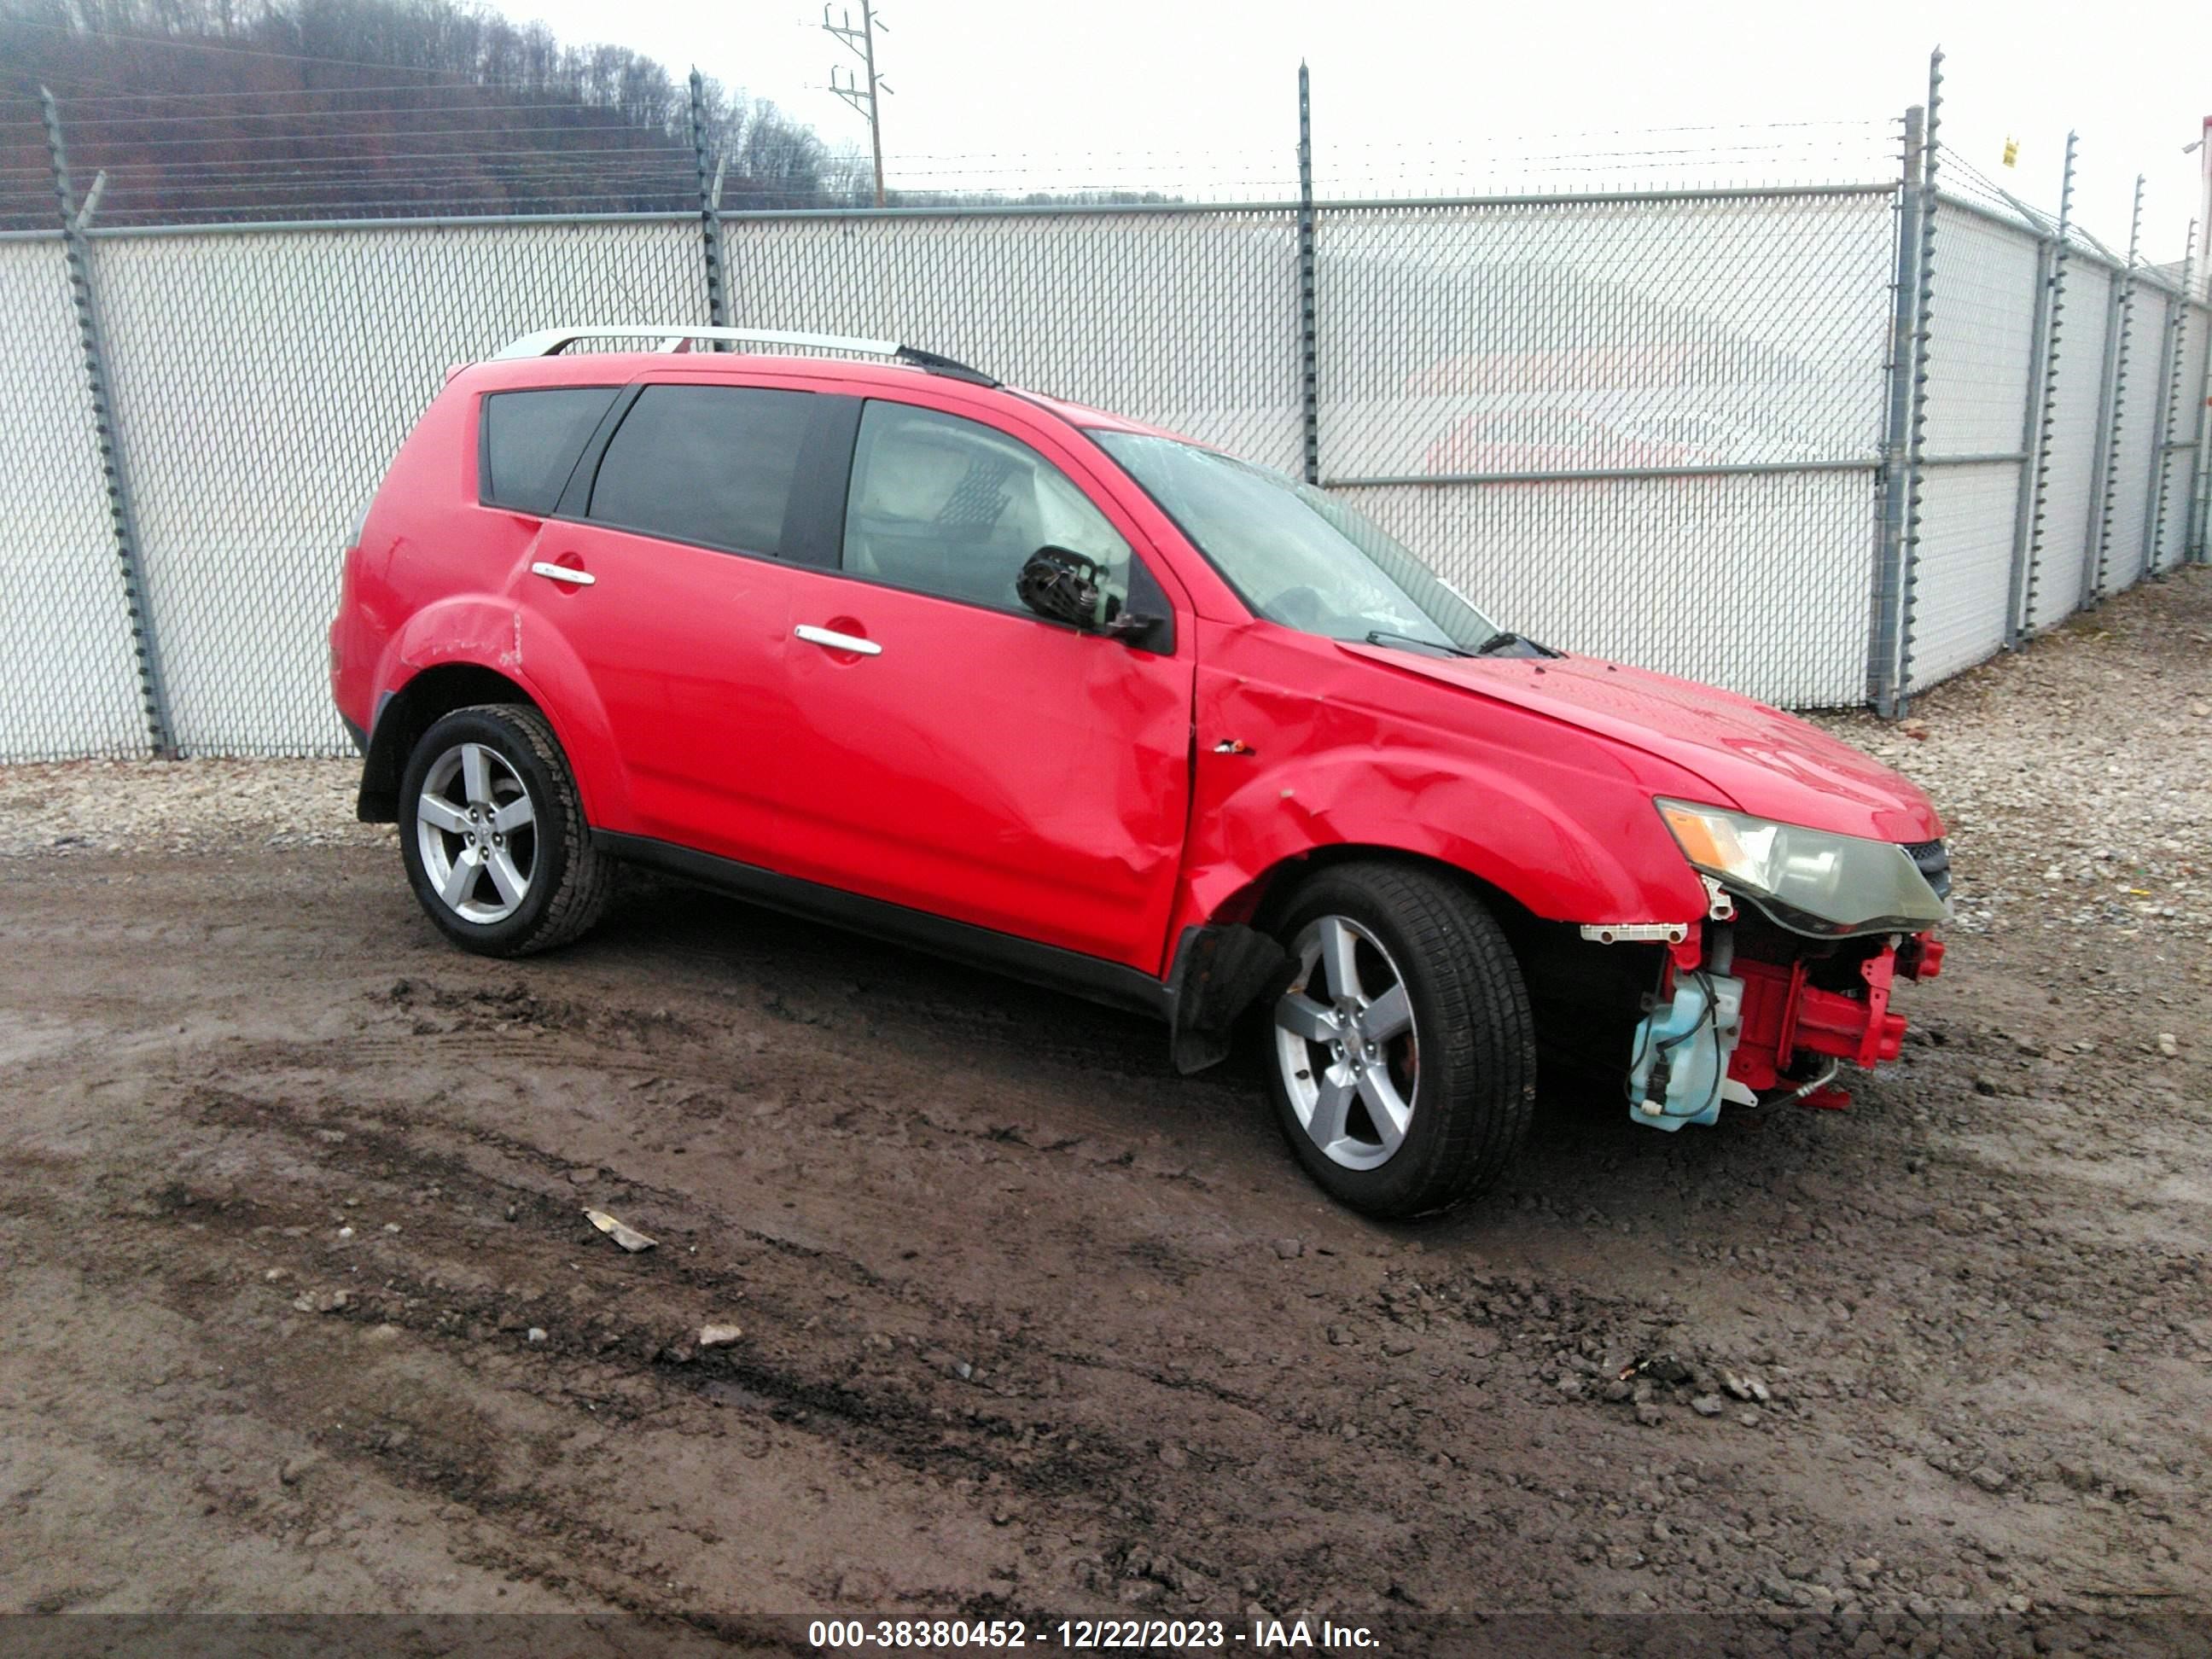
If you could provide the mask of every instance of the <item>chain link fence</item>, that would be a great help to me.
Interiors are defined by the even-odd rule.
[[[191,754],[283,754],[332,752],[346,743],[327,693],[325,641],[345,532],[450,363],[482,357],[549,318],[580,313],[619,320],[696,317],[704,292],[696,231],[683,223],[568,222],[126,235],[94,240],[98,290],[118,428],[126,452],[153,631],[161,647],[168,719],[177,747]]]
[[[977,365],[1012,384],[1146,419],[1281,470],[1297,470],[1301,433],[1296,324],[1298,274],[1295,217],[1289,209],[1164,210],[1132,205],[1117,210],[743,214],[725,218],[732,317],[740,325],[905,340]]]
[[[0,242],[0,313],[10,320],[3,362],[9,416],[0,428],[0,590],[9,599],[0,605],[0,760],[143,754],[148,747],[126,608],[62,242],[58,239]]]
[[[1853,702],[1864,687],[1869,492],[1878,454],[1892,218],[1887,191],[1873,189],[1667,195],[1323,212],[1318,238],[1320,483],[1343,490],[1489,611],[1534,637],[1806,706]]]
[[[2052,315],[2060,331],[2051,381],[2043,394],[2050,413],[2040,543],[2035,561],[2026,572],[2025,630],[2037,633],[2063,620],[2079,607],[2087,591],[2102,497],[2102,427],[2109,400],[2112,334],[2118,286],[2114,272],[2084,259],[2069,258]]]
[[[2059,230],[1947,193],[1936,198],[1923,373],[1928,412],[1919,465],[1923,493],[1915,561],[1916,600],[1900,693],[1925,688],[2142,580],[2204,556],[2203,421],[2212,310],[2162,277]]]
[[[0,294],[16,325],[0,349],[0,382],[19,417],[0,430],[0,570],[15,602],[0,611],[0,756],[332,753],[344,743],[325,690],[323,644],[345,530],[447,367],[556,322],[704,324],[717,286],[738,325],[903,338],[981,365],[1013,382],[1155,422],[1334,489],[1421,552],[1490,614],[1556,647],[1616,657],[1798,708],[1874,702],[1884,708],[2142,577],[2204,556],[2203,406],[2212,314],[2172,283],[2039,221],[1945,194],[1915,168],[1870,185],[1384,202],[973,208],[145,228],[0,238]],[[1899,426],[1913,386],[1923,420],[1916,442]],[[132,635],[131,593],[143,596],[146,652]]]
[[[2169,378],[2168,429],[2159,478],[2157,551],[2153,573],[2165,574],[2187,561],[2193,545],[2202,551],[2203,527],[2199,515],[2207,510],[2201,483],[2212,457],[2208,455],[2204,435],[2209,399],[2212,399],[2212,309],[2191,301],[2184,304],[2176,320],[2178,369]]]

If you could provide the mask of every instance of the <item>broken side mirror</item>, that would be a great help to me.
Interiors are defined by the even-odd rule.
[[[1107,582],[1105,569],[1095,561],[1065,548],[1049,545],[1041,548],[1025,562],[1017,577],[1017,592],[1024,605],[1041,617],[1091,632],[1104,634],[1140,648],[1155,649],[1152,641],[1164,618],[1131,612]]]

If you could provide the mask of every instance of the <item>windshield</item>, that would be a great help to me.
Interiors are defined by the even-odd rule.
[[[1133,433],[1097,430],[1091,434],[1154,498],[1257,615],[1291,629],[1333,639],[1473,653],[1495,645],[1500,631],[1407,549],[1342,502],[1279,473],[1181,441]]]

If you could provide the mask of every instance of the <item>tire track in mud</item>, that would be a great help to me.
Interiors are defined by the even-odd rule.
[[[519,1449],[545,1461],[562,1455],[565,1437],[551,1430],[523,1440],[447,1400],[381,1401],[341,1380],[362,1364],[359,1352],[332,1352],[339,1321],[303,1337],[282,1328],[264,1333],[250,1316],[231,1318],[221,1352],[237,1376],[222,1389],[221,1412],[282,1425],[312,1448],[307,1455],[284,1457],[274,1498],[268,1477],[222,1456],[199,1457],[190,1417],[158,1451],[95,1425],[71,1424],[73,1433],[118,1466],[149,1472],[181,1468],[204,1503],[202,1512],[279,1543],[329,1551],[357,1527],[364,1509],[384,1512],[385,1525],[441,1522],[444,1559],[544,1592],[529,1603],[538,1610],[622,1610],[768,1650],[809,1652],[777,1624],[703,1606],[680,1587],[681,1565],[642,1552],[636,1538],[592,1520],[586,1504],[549,1505],[495,1467]],[[240,1291],[204,1261],[196,1270],[95,1277],[120,1307],[149,1298],[196,1323],[230,1312]],[[315,1404],[332,1407],[321,1425],[307,1425],[296,1389],[283,1381],[307,1366],[326,1383]],[[398,1326],[346,1330],[388,1356]],[[573,1399],[549,1393],[540,1396],[550,1408],[571,1411]],[[399,1496],[402,1510],[366,1495],[380,1489]],[[212,1462],[217,1473],[191,1474],[196,1462]],[[510,1399],[533,1392],[511,1386]],[[175,1413],[150,1421],[177,1423]]]
[[[424,975],[398,980],[390,990],[365,992],[366,1022],[340,1033],[246,1042],[230,1058],[233,1067],[302,1070],[306,1048],[319,1042],[336,1068],[368,1074],[394,1066],[428,1068],[433,1062],[488,1058],[468,1045],[489,1037],[489,1060],[503,1068],[534,1065],[617,1079],[637,1089],[687,1089],[711,1109],[760,1085],[790,1092],[793,1104],[834,1103],[835,1109],[919,1122],[949,1134],[1028,1146],[1027,1126],[1004,1113],[915,1097],[908,1088],[869,1080],[874,1043],[821,1021],[747,1003],[732,1010],[737,1023],[716,1030],[696,1014],[674,1015],[665,1007],[610,1011],[575,997],[539,994],[518,978],[498,987],[461,986]],[[994,1031],[1022,1069],[1048,1076],[1078,1071],[1091,1086],[1132,1085],[1136,1093],[1111,1118],[1091,1109],[1080,1114],[1094,1132],[1124,1133],[1164,1097],[1179,1107],[1158,1121],[1178,1127],[1201,1124],[1224,1108],[1257,1121],[1258,1109],[1241,1075],[1228,1082],[1182,1079],[1166,1067],[1164,1048],[1157,1066],[1121,1072],[1100,1065],[1101,1051],[1079,1042],[1039,1042],[1007,1021],[977,1016],[972,1029]],[[820,1029],[801,1060],[786,1055],[774,1028],[781,1020]],[[957,1053],[957,1045],[935,1043],[941,1021],[931,1020],[932,1044]],[[1062,1133],[1051,1139],[1071,1146],[1085,1136]],[[1140,1135],[1113,1157],[1137,1151]]]
[[[820,1333],[802,1351],[681,1356],[668,1313],[601,1317],[578,1337],[562,1332],[538,1358],[569,1366],[562,1390],[595,1389],[627,1421],[667,1409],[671,1394],[696,1396],[733,1387],[785,1422],[816,1420],[805,1430],[870,1459],[892,1461],[938,1484],[981,1479],[1023,1503],[1049,1501],[1062,1513],[1108,1520],[1123,1539],[1117,1572],[1140,1558],[1148,1565],[1128,1583],[1139,1595],[1199,1583],[1214,1552],[1204,1535],[1183,1536],[1173,1516],[1204,1511],[1206,1483],[1237,1469],[1237,1457],[1214,1449],[1185,1418],[1181,1438],[1128,1439],[1115,1425],[1079,1412],[1080,1429],[1064,1426],[1060,1407],[1038,1389],[1040,1369],[1063,1364],[1110,1376],[1116,1398],[1134,1383],[1232,1408],[1252,1421],[1244,1429],[1291,1445],[1312,1443],[1316,1427],[1339,1435],[1364,1408],[1356,1389],[1318,1410],[1224,1385],[1215,1379],[1109,1354],[1062,1347],[989,1352],[959,1384],[937,1374],[965,1363],[939,1353],[921,1381],[825,1364]],[[482,1212],[515,1202],[523,1225],[503,1242],[509,1267],[550,1279],[574,1250],[578,1222],[556,1193],[490,1180],[473,1165],[423,1146],[419,1124],[405,1131],[346,1130],[342,1142],[320,1119],[286,1117],[260,1102],[200,1089],[185,1103],[200,1122],[227,1130],[286,1134],[362,1185],[432,1184]],[[684,1268],[684,1292],[695,1301],[755,1309],[763,1328],[803,1327],[823,1266],[884,1303],[841,1323],[878,1326],[903,1310],[920,1328],[902,1334],[908,1364],[933,1330],[972,1322],[973,1310],[927,1296],[915,1313],[908,1286],[892,1287],[854,1263],[747,1235],[769,1249],[739,1270]],[[379,1289],[364,1292],[338,1316],[393,1325],[426,1340],[483,1339],[501,1323],[498,1293],[458,1287],[445,1275],[382,1263]],[[213,1233],[238,1241],[301,1228],[303,1212],[273,1209],[258,1200],[215,1197],[198,1208]],[[1315,1514],[1372,1507],[1330,1500],[1329,1455],[1276,1456],[1273,1476],[1304,1491]],[[1312,1562],[1293,1551],[1279,1569],[1244,1571],[1267,1595],[1311,1581]],[[1328,1551],[1334,1575],[1389,1576],[1380,1558],[1334,1542]],[[1366,1436],[1364,1455],[1414,1455],[1421,1437],[1388,1431]],[[501,1146],[550,1182],[558,1163],[535,1147]],[[657,1389],[648,1404],[622,1403],[618,1385],[644,1377]],[[1154,1557],[1177,1564],[1165,1581],[1149,1570]],[[410,1226],[400,1253],[423,1248],[419,1230]],[[770,1268],[786,1259],[799,1270],[785,1283]],[[972,1404],[976,1388],[993,1398]]]
[[[228,1340],[257,1373],[251,1421],[320,1427],[328,1400],[365,1401],[331,1461],[440,1506],[456,1546],[530,1579],[646,1608],[713,1607],[742,1528],[689,1470],[709,1467],[866,1553],[926,1511],[948,1528],[934,1577],[909,1543],[881,1552],[902,1564],[848,1590],[794,1522],[743,1561],[762,1595],[1036,1609],[1440,1605],[1702,1608],[1989,1607],[2087,1582],[2200,1583],[2202,1452],[2159,1417],[2202,1392],[2185,1332],[2209,1307],[2203,1256],[2172,1237],[2191,1211],[2171,1196],[2129,1210],[2021,1103],[2038,1087],[1974,981],[1936,988],[1943,1041],[1864,1089],[1853,1118],[1780,1117],[1677,1146],[1632,1138],[1606,1109],[1551,1101],[1531,1157],[1493,1204],[1425,1230],[1375,1229],[1324,1209],[1294,1180],[1241,1080],[1191,1086],[1126,1062],[1123,1025],[1071,1006],[1048,1055],[1028,1042],[1040,1000],[813,942],[768,1006],[759,965],[740,953],[660,973],[641,935],[548,963],[477,969],[422,947],[376,890],[307,927],[278,927],[220,984],[135,955],[100,919],[118,904],[228,905],[225,875],[186,860],[130,893],[84,883],[28,899],[33,920],[90,911],[86,951],[44,976],[58,1019],[15,1071],[40,1162],[0,1171],[0,1218],[19,1239],[101,1237],[99,1296],[120,1309],[146,1297]],[[647,1227],[661,1249],[623,1258],[574,1213],[588,1202]],[[1606,1391],[1636,1359],[1664,1421],[1647,1429]],[[702,1319],[729,1315],[748,1328],[738,1350],[674,1354]],[[2136,1151],[2131,1120],[2119,1109],[2078,1127],[2087,1150]],[[295,1296],[345,1287],[360,1297],[326,1315],[293,1310]],[[1725,1392],[1729,1371],[1790,1389],[1765,1403]],[[368,941],[342,960],[325,948],[334,926]],[[508,1457],[532,1466],[529,1487],[500,1486]],[[203,1397],[216,1422],[243,1382]]]
[[[1621,1344],[1613,1342],[1602,1356],[1586,1340],[1577,1353],[1560,1347],[1552,1354],[1556,1367],[1543,1373],[1542,1381],[1567,1386],[1579,1371],[1584,1386],[1594,1393],[1604,1384],[1599,1364],[1611,1364],[1621,1358]],[[1018,1139],[997,1127],[979,1127],[975,1122],[946,1119],[940,1114],[913,1114],[939,1131],[1005,1143],[1020,1144]],[[534,1156],[546,1175],[558,1176],[559,1159],[516,1140],[488,1136],[480,1129],[468,1131],[477,1141],[497,1145],[505,1156]],[[648,1070],[665,1079],[672,1076],[678,1087],[685,1081],[681,1066],[671,1063],[675,1057],[664,1053],[656,1055],[650,1068],[641,1065],[630,1068],[641,1076]],[[1065,1349],[1053,1351],[1046,1358],[1052,1363],[1096,1367],[1101,1363],[1091,1354]],[[1160,1368],[1139,1366],[1136,1371],[1162,1387],[1189,1386],[1188,1381]],[[896,1119],[898,1109],[885,1103],[863,1099],[847,1101],[848,1110],[873,1111]],[[1217,1396],[1248,1408],[1255,1396],[1211,1384],[1199,1384],[1212,1389]],[[1869,1358],[1877,1364],[1894,1362],[1902,1352],[1898,1346],[1875,1344]],[[1688,1404],[1699,1383],[1687,1379],[1669,1395],[1676,1405]],[[665,1190],[639,1189],[641,1195],[665,1206],[677,1196]],[[1309,1431],[1316,1425],[1310,1413],[1305,1419],[1278,1425],[1288,1431]],[[647,1036],[670,1036],[679,1042],[696,1034],[647,1027]],[[495,1024],[505,1018],[500,1012],[512,994],[489,1000]],[[966,1312],[943,1307],[936,1310],[938,1318],[959,1320]],[[730,1224],[726,1218],[714,1216],[706,1224],[726,1229]],[[480,1029],[484,1022],[463,1022],[467,1030]],[[1119,1361],[1107,1364],[1108,1370],[1125,1368]],[[1399,1449],[1412,1451],[1415,1443],[1404,1441]],[[1709,1391],[1713,1382],[1709,1375],[1701,1386]],[[487,1000],[474,996],[467,1000],[482,1005]],[[554,1017],[565,1019],[571,1017],[556,1010]],[[1647,1325],[1655,1322],[1648,1313],[1642,1322]],[[848,1272],[855,1266],[848,1261],[842,1265]],[[755,1234],[756,1238],[772,1238],[774,1235]],[[2002,1285],[2003,1279],[1993,1276],[1993,1281]],[[1819,1382],[1819,1367],[1811,1375]],[[700,1058],[711,1060],[711,1052]],[[1907,1360],[1923,1356],[1905,1355]]]
[[[840,1055],[825,1078],[818,1054],[797,1062],[777,1053],[772,1036],[757,1032],[711,1032],[696,1018],[672,1016],[665,1009],[615,1014],[570,999],[540,997],[516,981],[499,988],[455,987],[413,978],[368,997],[372,1018],[386,1026],[410,1021],[404,1033],[369,1027],[326,1037],[242,1042],[225,1060],[229,1072],[313,1071],[313,1048],[321,1046],[330,1069],[369,1077],[396,1063],[426,1071],[458,1059],[482,1061],[473,1046],[489,1036],[498,1066],[532,1065],[613,1079],[657,1109],[673,1104],[694,1118],[726,1117],[741,1111],[827,1109],[819,1125],[831,1134],[859,1134],[862,1120],[871,1122],[867,1138],[883,1144],[907,1144],[916,1127],[978,1145],[1045,1152],[1070,1152],[1085,1161],[1206,1188],[1211,1183],[1184,1159],[1154,1158],[1146,1145],[1158,1132],[1133,1136],[1129,1110],[1115,1119],[1088,1111],[1084,1132],[1040,1131],[1026,1115],[915,1098],[902,1088],[871,1082],[865,1054]],[[1200,1089],[1250,1109],[1252,1103],[1233,1085]],[[1153,1077],[1164,1088],[1187,1087],[1180,1079]],[[1049,1059],[1030,1053],[1029,1061],[1050,1071]]]
[[[518,1229],[502,1242],[535,1254],[541,1275],[573,1254],[605,1247],[576,1223],[579,1206],[562,1183],[567,1170],[557,1157],[530,1143],[479,1128],[419,1121],[402,1129],[348,1129],[337,1141],[324,1123],[281,1115],[262,1102],[204,1088],[190,1092],[185,1104],[204,1121],[252,1131],[276,1130],[313,1149],[324,1165],[350,1173],[356,1190],[368,1182],[394,1188],[403,1174],[431,1181],[447,1199],[474,1199],[478,1212],[498,1211]],[[823,1299],[824,1272],[845,1284],[837,1295],[851,1323],[850,1294],[860,1291],[876,1299],[871,1316],[940,1329],[972,1327],[994,1311],[957,1297],[931,1296],[919,1278],[893,1282],[854,1258],[702,1208],[690,1195],[625,1179],[623,1188],[674,1218],[673,1238],[716,1237],[757,1248],[739,1266],[716,1267],[678,1259],[683,1290],[699,1306],[743,1301],[781,1316],[785,1329],[805,1325],[807,1303]],[[1188,1389],[1247,1411],[1262,1411],[1267,1400],[1140,1360],[1082,1349],[1042,1352],[1042,1360],[1114,1372],[1167,1389]],[[761,1370],[744,1371],[738,1381],[774,1399],[856,1417],[847,1391],[832,1382]],[[441,1152],[414,1137],[431,1128],[489,1148],[546,1179],[543,1187],[494,1178],[461,1156]],[[1017,1357],[994,1351],[988,1391],[1003,1398],[1033,1397],[1036,1377],[1006,1375]],[[629,1322],[616,1346],[655,1362],[676,1344],[653,1340],[641,1324]],[[1137,1249],[1152,1267],[1187,1279],[1203,1270],[1150,1240]],[[900,1431],[924,1413],[909,1400],[890,1410]],[[982,1368],[969,1364],[974,1382],[984,1387]],[[732,1354],[723,1365],[738,1365],[742,1356]],[[565,1242],[548,1237],[565,1226]]]
[[[562,1334],[526,1351],[532,1365],[556,1368],[553,1379],[514,1376],[507,1384],[558,1407],[584,1401],[599,1422],[665,1424],[672,1411],[731,1406],[869,1462],[893,1462],[937,1486],[981,1482],[1015,1503],[1042,1499],[1160,1537],[1158,1481],[1127,1482],[1132,1453],[1089,1429],[1078,1437],[1046,1419],[1024,1420],[999,1389],[981,1405],[961,1403],[951,1388],[911,1374],[912,1345],[899,1374],[839,1375],[746,1348],[696,1352],[669,1334],[670,1321],[599,1317],[577,1334]],[[370,1426],[318,1437],[331,1454],[372,1465],[382,1478],[434,1498],[465,1503],[486,1520],[504,1523],[532,1509],[526,1495],[499,1492],[483,1438],[438,1413],[389,1406]],[[457,1288],[440,1273],[380,1264],[374,1288],[354,1292],[322,1318],[393,1332],[441,1348],[488,1341],[514,1321],[502,1316],[499,1294]],[[470,1558],[506,1569],[524,1570],[558,1589],[565,1571],[586,1579],[594,1595],[636,1611],[681,1614],[684,1604],[639,1588],[682,1575],[666,1559],[636,1560],[635,1540],[565,1513],[551,1527],[563,1551],[585,1553],[553,1570],[542,1554],[497,1551]],[[197,1200],[173,1192],[175,1211],[215,1217],[195,1243],[196,1262],[164,1276],[166,1298],[188,1312],[236,1289],[207,1260],[209,1244],[239,1246],[283,1224],[289,1213],[238,1199]],[[331,1272],[305,1263],[288,1272],[283,1287],[330,1280]],[[741,1304],[771,1322],[779,1314],[746,1279]],[[570,1247],[545,1240],[533,1264],[551,1275]],[[735,1275],[699,1274],[708,1293],[736,1282]],[[149,1224],[150,1253],[159,1255],[162,1224]],[[118,1287],[142,1280],[136,1268],[113,1280]],[[542,1457],[557,1449],[545,1443],[527,1449]],[[396,1436],[380,1425],[396,1421],[410,1425]]]
[[[318,1404],[337,1406],[309,1436],[323,1452],[424,1498],[465,1506],[471,1516],[501,1529],[501,1540],[461,1551],[459,1559],[532,1577],[555,1591],[581,1583],[593,1598],[614,1607],[726,1627],[730,1621],[699,1613],[698,1602],[676,1592],[682,1564],[640,1553],[639,1541],[617,1527],[592,1522],[587,1503],[550,1504],[501,1472],[501,1461],[547,1462],[561,1455],[565,1437],[556,1426],[521,1440],[462,1405],[441,1397],[380,1401],[339,1383]],[[494,1297],[459,1291],[440,1274],[386,1267],[374,1289],[354,1292],[321,1315],[272,1322],[238,1310],[272,1271],[284,1276],[263,1300],[282,1308],[300,1284],[328,1283],[332,1275],[311,1265],[270,1268],[267,1235],[284,1212],[239,1199],[198,1198],[172,1184],[167,1218],[124,1227],[144,1246],[144,1258],[93,1277],[122,1300],[151,1292],[178,1312],[196,1319],[223,1316],[232,1334],[225,1352],[247,1376],[276,1378],[302,1365],[301,1346],[327,1348],[338,1331],[373,1342],[387,1357],[410,1340],[431,1358],[474,1372],[482,1364],[471,1348],[495,1339]],[[825,1417],[860,1434],[829,1436],[875,1450],[904,1443],[889,1411],[850,1399],[847,1392],[756,1364],[708,1364],[681,1375],[637,1329],[608,1327],[528,1350],[529,1366],[492,1379],[509,1397],[536,1400],[555,1413],[589,1412],[592,1423],[644,1424],[686,1402],[743,1402],[781,1425],[808,1425]],[[256,1390],[263,1415],[297,1422],[300,1402],[291,1390],[273,1383]],[[192,1261],[176,1263],[177,1232],[188,1226],[196,1233]],[[940,1459],[908,1458],[917,1469],[975,1460],[951,1449]],[[252,1260],[221,1260],[226,1247]],[[299,1299],[328,1303],[329,1291]]]

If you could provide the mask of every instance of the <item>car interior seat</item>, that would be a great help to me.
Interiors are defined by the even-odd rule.
[[[1016,607],[1015,578],[1022,563],[1039,546],[1034,467],[1015,453],[969,435],[912,421],[875,433],[858,460],[859,486],[848,514],[847,564],[854,572],[892,584],[1005,608]]]

